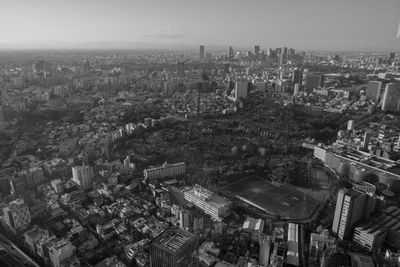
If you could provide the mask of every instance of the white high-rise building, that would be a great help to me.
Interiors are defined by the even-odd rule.
[[[64,260],[74,255],[75,248],[69,240],[65,239],[60,239],[53,243],[53,244],[49,249],[49,255],[50,263],[51,261],[53,267],[60,267],[61,265],[60,263]]]
[[[90,170],[89,166],[74,166],[76,167],[72,167],[72,176],[73,174],[72,180],[80,186],[82,190],[87,191],[85,190],[91,189],[91,179]]]
[[[339,239],[347,239],[350,237],[354,227],[354,225],[362,219],[366,211],[365,206],[367,199],[367,195],[359,190],[353,189],[341,189],[338,193],[333,223],[332,230],[333,233],[338,235]]]
[[[400,83],[396,82],[397,83],[391,83],[387,84],[383,95],[382,102],[382,110],[385,111],[399,111],[400,109]]]
[[[26,228],[30,224],[31,220],[30,214],[29,207],[25,204],[23,199],[16,199],[4,207],[3,210],[4,217],[3,218],[6,224],[16,231],[22,229]]]
[[[247,98],[248,88],[248,82],[246,81],[240,81],[242,82],[237,82],[235,83],[235,87],[232,93],[232,97],[230,98],[234,101],[236,101],[240,98]]]

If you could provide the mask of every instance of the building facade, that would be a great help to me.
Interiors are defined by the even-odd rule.
[[[383,95],[382,102],[382,110],[391,112],[398,111],[400,110],[400,83],[389,83],[391,84],[387,84]]]
[[[17,199],[11,202],[3,208],[4,220],[5,222],[8,226],[16,231],[27,228],[30,224],[31,220],[30,214],[29,207],[25,204],[23,199]]]
[[[338,236],[341,240],[347,239],[351,236],[354,226],[359,220],[363,218],[367,195],[362,192],[355,189],[341,189],[338,193],[332,229],[332,232]]]
[[[193,204],[217,221],[221,221],[221,219],[229,214],[231,206],[231,202],[196,184],[195,186],[184,191],[184,199]]]
[[[153,240],[150,245],[150,267],[176,267],[185,266],[185,258],[189,256],[198,246],[198,239],[197,235],[193,234],[181,229],[177,228],[169,228]]]
[[[81,189],[85,191],[91,189],[91,179],[90,170],[89,166],[74,166],[76,167],[72,167],[72,179],[75,183],[79,185]]]
[[[367,100],[369,100],[373,101],[377,103],[379,99],[382,85],[382,82],[380,81],[369,81],[368,84],[366,91],[366,96]]]
[[[145,179],[150,181],[158,179],[162,179],[168,177],[176,177],[181,176],[186,174],[186,166],[185,162],[179,162],[181,163],[177,163],[171,164],[165,163],[161,166],[159,167],[149,168],[144,170],[143,174]]]

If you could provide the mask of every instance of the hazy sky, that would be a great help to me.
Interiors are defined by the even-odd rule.
[[[400,40],[395,40],[400,18],[400,0],[142,0],[0,0],[0,43],[22,44],[64,42],[74,43],[91,42],[137,42],[170,44],[251,46],[258,43],[263,48],[279,46],[287,46],[302,49],[327,49],[342,50],[363,49],[400,50]]]

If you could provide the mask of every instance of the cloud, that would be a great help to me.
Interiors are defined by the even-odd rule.
[[[181,32],[180,33],[177,29],[173,29],[171,26],[167,26],[167,28],[161,28],[155,33],[151,34],[147,34],[143,35],[143,37],[148,38],[163,38],[170,39],[179,38],[183,38],[187,36],[189,34]]]

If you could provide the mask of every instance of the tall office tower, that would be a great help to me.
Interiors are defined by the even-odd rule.
[[[204,45],[200,45],[200,59],[203,60],[205,55],[205,49]]]
[[[384,93],[382,100],[382,110],[385,111],[399,111],[400,107],[400,82],[395,82],[397,83],[391,83],[387,84]]]
[[[323,82],[323,77],[322,75],[314,74],[307,74],[305,78],[305,91],[308,93],[313,92],[314,89],[317,89],[322,86]]]
[[[299,87],[300,87],[299,83],[295,83],[297,84],[294,84],[294,89],[293,96],[297,96],[299,92]]]
[[[300,83],[301,81],[301,71],[299,69],[295,69],[292,73],[292,80],[293,84]]]
[[[177,73],[179,77],[184,77],[185,75],[185,63],[183,62],[178,62],[177,65]]]
[[[394,62],[395,58],[395,52],[391,52],[389,55],[389,61],[390,63]]]
[[[289,48],[288,51],[288,59],[293,59],[294,57],[295,52],[294,48]]]
[[[210,53],[206,53],[206,60],[207,62],[211,62],[212,60],[212,54]]]
[[[366,91],[366,96],[367,100],[371,100],[375,102],[378,102],[380,95],[382,83],[381,81],[369,81],[368,84]]]
[[[280,55],[279,62],[280,65],[283,65],[287,63],[288,55],[288,49],[289,48],[286,47],[282,48]]]
[[[352,189],[339,189],[336,205],[333,224],[332,228],[332,232],[338,236],[341,240],[347,239],[351,236],[354,226],[359,220],[363,218],[364,214],[364,210],[367,199],[367,194],[360,191],[352,188]]]
[[[153,240],[150,245],[150,267],[180,267],[187,266],[187,262],[185,262],[185,258],[190,257],[193,251],[197,248],[198,244],[198,239],[197,235],[191,233],[181,229],[177,228],[169,228]]]
[[[229,59],[233,59],[234,55],[234,51],[232,47],[230,46],[229,45],[228,53],[228,57]]]
[[[260,46],[259,45],[255,45],[254,48],[254,53],[256,57],[260,52]]]
[[[23,230],[24,229],[28,227],[31,221],[30,213],[29,211],[29,207],[25,204],[23,199],[16,199],[4,207],[3,206],[4,221],[7,225],[15,231]]]
[[[62,261],[74,255],[75,251],[75,248],[69,240],[65,239],[60,239],[55,241],[50,245],[48,253],[49,253],[49,258],[51,263],[53,267],[60,267]]]
[[[268,64],[270,62],[272,62],[274,54],[274,52],[272,48],[268,48],[267,53],[267,60]]]
[[[236,82],[235,84],[234,95],[234,99],[237,100],[239,98],[247,98],[248,88],[248,83],[247,81],[243,81],[241,82]]]
[[[72,176],[73,174],[72,181],[73,181],[80,186],[81,190],[87,191],[85,190],[91,189],[91,178],[89,166],[74,166],[76,167],[72,167]]]
[[[366,131],[364,135],[364,139],[362,145],[363,152],[364,151],[368,151],[368,148],[370,139],[371,133]]]
[[[353,131],[354,129],[354,120],[348,120],[347,126],[347,130],[349,131]]]

